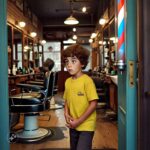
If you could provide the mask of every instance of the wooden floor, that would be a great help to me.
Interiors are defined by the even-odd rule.
[[[46,127],[51,128],[54,133],[55,134],[50,137],[49,137],[43,141],[42,142],[26,144],[18,143],[12,143],[10,146],[11,150],[38,150],[47,149],[51,150],[54,148],[56,149],[54,150],[61,148],[69,148],[69,138],[68,129],[65,125],[64,112],[63,107],[62,109],[52,110],[42,113],[45,114],[49,114],[51,117],[50,121],[43,121],[47,119],[47,117],[45,116],[40,116],[39,119],[39,125],[42,127]],[[96,131],[94,136],[93,145],[93,149],[99,149],[99,150],[103,149],[108,150],[112,150],[117,149],[118,145],[118,135],[117,122],[115,121],[111,121],[105,117],[105,111],[102,109],[97,108],[97,124]],[[16,127],[17,128],[22,128],[23,126],[22,116],[20,122]],[[56,98],[54,99],[58,99],[57,98],[61,101],[56,95]]]

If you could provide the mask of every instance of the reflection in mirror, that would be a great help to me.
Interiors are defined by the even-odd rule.
[[[22,68],[22,32],[16,29],[14,29],[14,34],[13,49],[13,65],[14,65],[19,68]]]
[[[27,63],[28,57],[29,46],[28,43],[28,37],[25,37],[24,40],[24,44],[23,53],[23,57],[24,61],[23,66],[27,68],[28,66],[28,61]]]
[[[115,31],[115,21],[114,18],[110,25],[110,59],[111,63],[114,63],[115,61],[115,52],[117,49],[117,37]]]
[[[29,61],[33,61],[33,40],[32,39],[28,39],[29,52]]]
[[[8,61],[9,75],[11,73],[10,70],[11,69],[12,69],[13,56],[12,58],[13,54],[12,56],[12,27],[9,25],[7,25],[7,30],[8,28],[7,32],[8,30]]]
[[[43,61],[43,45],[39,45],[39,67],[42,67]]]
[[[98,42],[99,40],[99,65],[102,69],[103,67],[103,63],[104,62],[103,58],[104,60],[103,55],[103,40],[102,31],[99,35]]]
[[[39,53],[38,44],[36,42],[34,45],[34,55],[35,63],[35,67],[39,67]]]
[[[33,59],[34,61],[33,52],[33,40],[29,38],[28,39],[28,44],[29,48],[28,52],[29,58],[29,68],[32,69],[34,68],[34,63]]]
[[[26,36],[24,37],[24,41],[23,56],[23,61],[24,59],[23,63],[23,67],[27,72],[28,70],[28,68],[32,68],[33,69],[34,68],[33,55],[33,41],[30,37]]]
[[[106,27],[103,32],[103,56],[104,54],[103,62],[104,60],[103,64],[104,66],[108,66],[109,64],[109,29],[110,28]]]

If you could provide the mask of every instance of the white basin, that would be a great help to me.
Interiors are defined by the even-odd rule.
[[[115,75],[111,76],[110,74],[110,77],[114,84],[118,85],[118,75]]]

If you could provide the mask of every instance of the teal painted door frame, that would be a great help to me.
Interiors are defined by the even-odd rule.
[[[8,58],[7,41],[7,0],[0,0],[0,150],[8,150],[10,149],[9,142],[9,111],[8,94]]]
[[[137,4],[136,0],[127,0],[126,3],[126,14],[125,19],[126,27],[125,42],[126,68],[123,72],[118,74],[118,125],[119,133],[118,131],[119,146],[118,150],[137,150],[137,81],[136,83],[137,75],[137,25]],[[130,79],[129,77],[131,73],[130,68],[129,62],[133,62],[133,73],[134,71],[133,78],[133,85],[130,84]]]

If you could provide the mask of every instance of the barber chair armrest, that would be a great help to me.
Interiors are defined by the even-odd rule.
[[[45,81],[27,81],[28,84],[37,85],[43,86],[44,82]]]
[[[44,87],[39,85],[35,85],[27,84],[20,83],[18,84],[17,85],[17,86],[23,89],[35,90],[38,91],[43,89]]]

